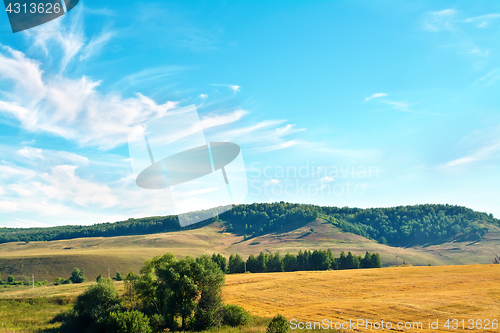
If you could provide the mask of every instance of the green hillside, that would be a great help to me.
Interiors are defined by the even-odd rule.
[[[195,224],[189,228],[200,228],[220,219],[227,227],[227,231],[239,235],[243,235],[245,239],[286,230],[293,226],[306,224],[318,218],[322,218],[346,232],[357,234],[384,244],[395,246],[410,246],[445,242],[455,240],[480,240],[488,231],[488,225],[500,225],[500,221],[489,214],[481,213],[465,207],[457,206],[428,204],[422,205],[364,209],[344,207],[327,207],[279,202],[235,206],[232,210],[223,213],[203,223]],[[154,216],[140,219],[131,219],[114,223],[104,223],[87,226],[61,226],[46,228],[0,228],[0,243],[15,242],[46,241],[91,237],[111,237],[131,235],[151,234],[181,230],[177,216]]]

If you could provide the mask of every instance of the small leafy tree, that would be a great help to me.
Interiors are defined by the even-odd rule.
[[[77,268],[74,268],[71,275],[70,279],[72,283],[81,283],[85,282],[86,278],[85,277],[83,267],[81,270]]]
[[[76,328],[79,329],[91,326],[90,331],[95,331],[99,332],[104,330],[108,319],[111,312],[118,311],[120,310],[120,304],[117,292],[111,280],[109,279],[103,279],[96,284],[92,285],[82,294],[77,297],[73,309],[76,319],[73,323]]]
[[[289,323],[285,317],[280,314],[278,314],[272,319],[267,328],[266,333],[286,333],[290,332],[290,327]]]
[[[124,278],[122,274],[118,272],[116,272],[116,278],[115,276],[116,281],[120,281],[124,280]]]
[[[151,333],[152,329],[149,322],[149,318],[139,311],[133,310],[134,311],[118,312],[114,312],[110,313],[107,332],[114,333]]]
[[[218,265],[212,261],[210,257],[206,256],[201,257],[196,259],[196,278],[200,287],[201,293],[196,309],[194,318],[195,320],[195,329],[200,330],[204,330],[213,327],[217,327],[221,325],[222,319],[221,313],[222,307],[222,286],[226,278]]]
[[[371,257],[371,267],[374,268],[381,268],[382,266],[380,257],[378,253],[374,253]]]
[[[103,278],[102,274],[99,274],[96,278],[96,282],[100,282]]]
[[[229,259],[229,269],[228,269],[230,274],[239,273],[243,273],[244,271],[244,262],[242,258],[239,254],[234,255],[232,254]]]
[[[10,275],[9,275],[7,279],[8,284],[12,284],[11,285],[15,283],[15,279],[14,276]]]
[[[61,277],[59,277],[54,280],[54,285],[58,285],[63,284],[64,279]]]

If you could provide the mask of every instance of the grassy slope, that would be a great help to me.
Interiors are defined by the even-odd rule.
[[[324,220],[318,219],[304,226],[292,227],[279,234],[270,234],[244,241],[243,237],[223,232],[223,228],[217,223],[198,229],[158,234],[104,238],[85,238],[46,242],[14,243],[0,244],[0,272],[5,280],[8,274],[19,278],[23,275],[29,276],[33,273],[38,281],[48,279],[51,283],[56,276],[68,277],[74,267],[84,268],[88,278],[93,280],[100,273],[107,275],[109,266],[112,276],[117,271],[124,273],[133,270],[137,272],[146,259],[169,252],[182,256],[188,255],[195,256],[217,252],[224,254],[239,253],[245,257],[250,254],[257,254],[261,251],[286,253],[288,251],[295,253],[301,249],[332,248],[336,257],[342,251],[351,251],[360,255],[367,251],[380,253],[384,265],[402,264],[404,259],[406,263],[416,265],[428,265],[491,263],[495,254],[500,247],[500,228],[490,225],[490,231],[481,242],[457,242],[421,247],[401,248],[386,246],[357,235],[344,233]],[[309,233],[311,227],[316,231]]]
[[[294,318],[303,321],[313,321],[327,318],[337,322],[360,318],[374,321],[409,322],[420,321],[425,324],[429,319],[438,320],[442,325],[446,319],[497,319],[500,311],[500,292],[498,288],[498,276],[500,272],[500,265],[463,265],[461,266],[415,267],[391,267],[379,269],[309,272],[248,274],[227,275],[223,294],[224,302],[241,305],[253,315],[269,318],[280,312],[289,319]],[[22,328],[31,323],[35,327],[49,327],[48,318],[58,312],[55,306],[30,307],[26,305],[12,306],[13,302],[39,297],[73,298],[90,284],[40,287],[34,290],[17,288],[8,288],[0,293],[0,310],[5,310],[0,332],[13,332],[15,327]],[[259,332],[264,331],[264,324],[250,328],[246,331]],[[45,313],[31,315],[31,310],[40,310]],[[123,291],[123,283],[116,283],[117,289]],[[405,330],[407,331],[430,332],[424,325],[424,330]],[[16,332],[35,332],[29,329],[16,330]],[[482,330],[482,332],[493,332],[493,330]],[[68,308],[65,304],[58,309]],[[465,330],[451,330],[455,332],[462,332]],[[370,332],[361,328],[360,332]],[[439,331],[447,331],[441,327]]]

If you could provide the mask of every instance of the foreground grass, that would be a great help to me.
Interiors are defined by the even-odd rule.
[[[23,332],[51,332],[55,329],[60,326],[60,323],[51,323],[52,318],[62,311],[70,308],[71,304],[71,299],[58,297],[59,298],[42,298],[2,299],[0,301],[0,332],[14,332],[18,333]]]

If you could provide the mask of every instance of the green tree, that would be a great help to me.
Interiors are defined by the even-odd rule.
[[[252,254],[248,257],[246,264],[247,271],[254,273],[258,272],[258,261],[256,257]]]
[[[239,273],[243,273],[244,271],[244,262],[242,258],[239,254],[235,254],[235,255],[232,254],[229,259],[229,266],[228,270],[230,274]]]
[[[338,269],[347,269],[348,267],[348,265],[345,253],[342,251],[338,259],[337,265]]]
[[[360,264],[361,268],[372,268],[371,255],[367,250],[363,259],[362,259]]]
[[[279,253],[275,253],[274,255],[270,255],[266,264],[267,270],[269,272],[282,272],[283,270],[283,263],[281,257]]]
[[[194,318],[195,320],[195,329],[200,330],[204,330],[213,327],[217,327],[221,325],[222,319],[221,312],[223,303],[222,300],[222,287],[225,281],[225,276],[218,265],[212,261],[207,256],[203,256],[196,259],[197,265],[195,275],[195,279],[200,287],[201,292],[199,300],[197,304]]]
[[[188,257],[178,260],[170,252],[165,255],[146,262],[141,270],[141,276],[136,278],[130,277],[132,287],[138,298],[144,312],[151,317],[158,315],[162,317],[166,326],[172,329],[176,329],[175,317],[180,316],[182,320],[182,330],[188,329],[188,322],[194,322],[190,319],[195,318],[195,323],[201,327],[207,327],[218,324],[220,316],[221,290],[225,276],[216,263],[208,255],[195,259]]]
[[[321,250],[314,250],[311,255],[310,260],[310,264],[312,269],[315,270],[327,270],[330,268],[331,264],[330,258],[327,253],[327,252],[320,249]]]
[[[111,312],[120,310],[120,304],[117,292],[111,279],[103,279],[96,284],[92,285],[82,294],[78,296],[74,304],[73,309],[76,320],[72,322],[73,327],[77,332],[83,328],[88,327],[89,331],[104,332],[106,327],[107,321]]]
[[[267,268],[266,267],[267,263],[266,261],[266,257],[264,253],[263,252],[259,252],[261,253],[257,256],[257,263],[258,261],[257,270],[256,272],[261,273],[265,272]]]
[[[102,274],[99,274],[96,278],[96,282],[98,282],[102,280],[103,278]]]
[[[297,269],[297,260],[296,256],[293,255],[288,252],[287,253],[283,259],[283,267],[285,272],[289,272],[296,271]]]
[[[266,330],[266,333],[286,333],[290,332],[290,327],[289,323],[285,317],[280,314],[277,314],[271,321],[268,326]]]
[[[381,268],[382,266],[380,257],[378,253],[374,253],[371,257],[371,267],[374,268]]]
[[[7,283],[11,285],[15,283],[15,279],[14,276],[10,275],[9,275],[7,279]]]
[[[217,264],[223,273],[226,273],[227,271],[227,259],[223,256],[221,254],[217,254],[216,256],[215,252],[212,256],[212,260]]]
[[[346,257],[346,269],[355,269],[359,268],[359,257],[354,255],[350,252],[348,252],[348,254]]]
[[[86,278],[85,277],[83,267],[81,270],[77,268],[74,268],[69,279],[70,279],[72,283],[81,283],[85,282]]]
[[[61,277],[59,277],[54,280],[54,285],[58,285],[63,284],[64,279]]]
[[[108,328],[107,332],[116,333],[151,333],[152,329],[149,322],[149,318],[139,311],[135,310],[131,311],[119,312],[111,312],[108,322]]]
[[[118,281],[123,281],[124,279],[123,275],[121,273],[117,272],[116,271],[116,275],[115,280]]]

